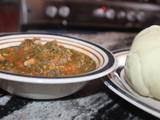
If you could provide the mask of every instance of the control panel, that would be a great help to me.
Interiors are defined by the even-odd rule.
[[[66,0],[68,1],[58,0],[49,0],[43,1],[45,0],[39,0],[39,2],[37,3],[30,0],[28,0],[27,7],[26,14],[28,16],[23,18],[27,18],[25,24],[43,24],[63,26],[67,26],[96,27],[103,27],[124,28],[142,28],[148,26],[152,24],[160,24],[160,5],[158,4],[150,4],[147,2],[142,1],[138,2],[135,2],[131,0],[125,1],[111,0],[113,1],[99,1],[101,2],[96,1],[92,2],[93,1],[86,1],[80,0],[74,1]]]

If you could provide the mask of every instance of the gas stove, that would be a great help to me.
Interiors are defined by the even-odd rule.
[[[22,18],[21,22],[22,28],[43,28],[47,27],[48,28],[65,27],[69,28],[70,27],[95,28],[116,28],[120,29],[133,28],[143,28],[149,26],[153,24],[160,24],[160,1],[158,0],[93,0],[39,0],[22,0]]]

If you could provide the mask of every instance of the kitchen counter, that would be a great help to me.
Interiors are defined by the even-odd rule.
[[[127,102],[108,89],[103,83],[103,79],[98,79],[88,83],[83,89],[76,93],[70,96],[64,98],[53,100],[34,100],[22,98],[17,96],[11,95],[0,89],[0,119],[3,120],[156,120],[156,118],[141,110]],[[118,49],[122,49],[130,46],[133,38],[136,35],[133,33],[107,32],[70,32],[64,32],[63,34],[76,37],[81,38],[95,42],[100,45],[113,51]],[[104,80],[108,80],[107,78]]]

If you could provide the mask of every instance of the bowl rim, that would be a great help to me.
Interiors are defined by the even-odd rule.
[[[30,83],[47,84],[59,84],[70,83],[74,83],[88,81],[100,78],[105,76],[115,70],[117,63],[115,58],[112,52],[106,48],[103,47],[97,44],[90,41],[88,41],[84,39],[74,37],[61,34],[54,33],[48,32],[15,32],[11,33],[8,33],[0,34],[0,37],[5,37],[15,35],[35,35],[53,35],[58,37],[58,36],[70,39],[72,39],[83,42],[93,46],[99,49],[105,53],[108,58],[108,62],[105,66],[98,70],[94,70],[85,74],[78,75],[74,76],[60,77],[50,77],[34,76],[24,75],[13,73],[6,72],[0,71],[0,79],[11,81],[19,82]]]

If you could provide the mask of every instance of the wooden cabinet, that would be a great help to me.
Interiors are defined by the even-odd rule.
[[[15,4],[1,3],[0,4],[0,32],[14,32],[19,31],[20,27],[20,17],[19,6]]]

